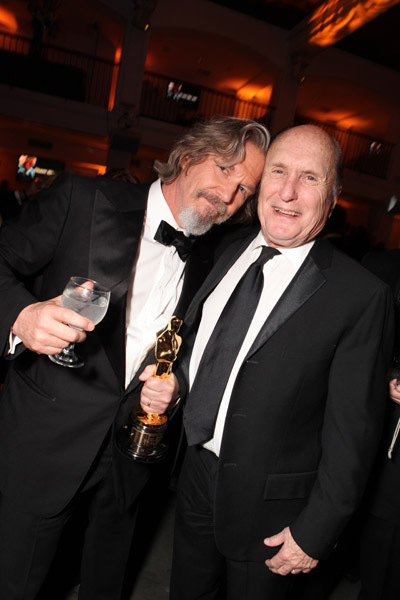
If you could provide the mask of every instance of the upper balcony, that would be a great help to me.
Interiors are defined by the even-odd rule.
[[[114,80],[118,74],[118,64],[102,59],[96,58],[80,52],[68,51],[63,48],[48,44],[42,44],[39,52],[37,48],[32,48],[32,39],[0,32],[0,83],[21,88],[108,108]]]
[[[43,44],[39,50],[32,47],[32,39],[0,32],[0,83],[105,108],[111,112],[113,108],[120,64],[82,53],[71,51],[49,44]],[[190,126],[197,118],[207,118],[216,114],[231,115],[243,118],[254,118],[269,127],[274,114],[274,107],[241,99],[236,96],[189,83],[149,72],[144,72],[139,112],[139,116],[184,127]],[[383,179],[387,178],[394,144],[370,136],[339,128],[329,124],[315,121],[337,138],[343,150],[343,166],[356,172]],[[296,115],[296,123],[313,122],[309,118]]]

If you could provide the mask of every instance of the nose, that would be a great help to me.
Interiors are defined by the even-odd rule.
[[[280,191],[280,196],[283,201],[288,202],[292,201],[297,199],[297,180],[293,177],[287,177],[282,184]]]
[[[238,183],[234,181],[228,181],[230,182],[225,182],[225,183],[220,189],[220,197],[222,201],[226,204],[230,204],[232,202],[236,195],[238,191]]]

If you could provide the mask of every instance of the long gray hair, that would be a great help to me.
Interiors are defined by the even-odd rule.
[[[223,116],[215,116],[207,120],[199,121],[175,143],[166,162],[155,160],[154,168],[162,182],[167,184],[171,183],[178,177],[182,170],[182,162],[186,157],[185,170],[189,169],[192,165],[202,163],[209,155],[215,155],[226,158],[226,167],[241,162],[245,157],[245,146],[247,142],[251,142],[265,154],[266,154],[270,141],[270,134],[264,126],[254,120]],[[245,204],[235,221],[247,222],[253,218],[254,206],[250,199]]]

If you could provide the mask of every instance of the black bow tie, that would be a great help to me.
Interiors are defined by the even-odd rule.
[[[167,246],[174,245],[182,261],[186,261],[192,249],[195,242],[195,238],[186,236],[180,231],[175,230],[174,228],[166,222],[162,220],[153,239]]]

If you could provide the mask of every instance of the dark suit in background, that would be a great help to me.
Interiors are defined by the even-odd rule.
[[[385,428],[375,471],[371,479],[367,518],[364,526],[361,541],[361,578],[362,588],[359,600],[398,600],[400,592],[400,573],[399,569],[400,555],[400,456],[398,439],[393,445],[390,459],[388,455],[400,417],[400,405],[388,398]],[[373,252],[367,254],[363,261],[364,266],[390,285],[394,296],[396,316],[396,335],[393,356],[398,378],[400,374],[400,250]],[[390,379],[396,376],[392,374]]]

